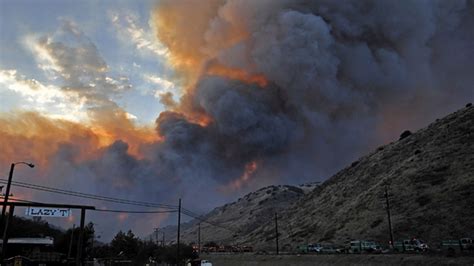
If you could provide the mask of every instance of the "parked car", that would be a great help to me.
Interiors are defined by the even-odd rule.
[[[453,255],[460,252],[467,252],[472,251],[474,250],[474,246],[473,241],[471,238],[461,238],[463,239],[455,240],[443,240],[441,243],[441,250],[445,252],[449,255]]]
[[[304,244],[302,245],[298,245],[297,248],[297,253],[302,254],[304,254],[308,253],[308,245]]]
[[[187,266],[212,266],[212,263],[211,262],[207,260],[195,259],[196,260],[191,260],[193,261],[188,262]]]
[[[320,253],[322,251],[323,247],[322,245],[318,243],[313,243],[315,244],[309,244],[307,247],[308,252],[313,252]]]
[[[350,246],[349,251],[351,253],[360,253],[364,252],[375,253],[381,252],[381,246],[377,244],[377,243],[373,241],[359,240],[355,240],[350,242]]]
[[[242,246],[241,248],[242,252],[253,252],[253,247],[251,246]]]
[[[345,249],[334,245],[327,244],[322,246],[321,253],[331,254],[340,253],[344,253]]]
[[[394,245],[394,250],[397,252],[423,252],[428,251],[429,247],[425,242],[419,239],[414,238],[412,239],[405,240],[399,241],[395,241],[393,247]]]
[[[460,238],[461,248],[462,246],[463,250],[467,250],[471,251],[474,250],[474,243],[472,239],[470,238],[462,238],[461,240]]]

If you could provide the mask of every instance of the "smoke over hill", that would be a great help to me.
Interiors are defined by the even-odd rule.
[[[178,70],[187,87],[179,103],[173,106],[158,119],[158,132],[165,137],[166,154],[178,154],[175,169],[184,164],[195,166],[193,178],[214,178],[218,184],[230,184],[248,164],[254,163],[258,166],[251,176],[241,176],[239,185],[260,185],[273,182],[295,182],[324,177],[355,156],[381,142],[394,138],[404,127],[416,128],[450,109],[463,98],[472,98],[472,76],[469,71],[473,56],[473,38],[468,32],[473,23],[471,2],[395,1],[346,1],[343,5],[329,1],[210,1],[198,6],[186,2],[160,1],[154,17],[159,39],[169,48],[171,62]]]
[[[386,207],[385,189],[387,189],[390,207],[393,236],[396,241],[413,238],[420,238],[429,243],[430,247],[436,249],[441,240],[468,237],[474,234],[474,225],[469,222],[474,216],[474,212],[471,207],[474,203],[474,189],[471,185],[474,179],[474,156],[472,152],[474,144],[474,107],[470,106],[449,115],[412,134],[404,134],[404,138],[379,147],[375,150],[353,162],[318,186],[308,187],[272,186],[250,193],[236,201],[216,208],[198,220],[182,225],[181,238],[187,243],[197,242],[199,231],[202,243],[215,242],[221,245],[250,245],[257,249],[275,250],[275,227],[274,214],[278,215],[279,244],[283,250],[293,252],[297,250],[297,246],[310,243],[330,243],[343,245],[354,239],[372,239],[386,246],[390,239]],[[176,235],[176,226],[167,228],[168,240]],[[197,222],[201,222],[200,229]]]

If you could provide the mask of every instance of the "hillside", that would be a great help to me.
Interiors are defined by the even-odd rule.
[[[209,221],[234,230],[234,233],[222,228],[203,224],[201,228],[203,243],[211,240],[229,244],[245,244],[252,245],[259,249],[269,249],[274,247],[274,213],[279,212],[280,247],[292,251],[299,243],[320,242],[344,243],[351,239],[372,239],[388,244],[388,229],[384,193],[385,186],[389,187],[393,229],[395,239],[418,237],[435,244],[442,239],[474,236],[474,153],[474,106],[467,107],[436,121],[425,128],[387,145],[379,147],[376,151],[356,161],[307,193],[298,193],[285,186],[262,189],[250,194],[236,202],[217,208],[208,214],[205,219]],[[183,232],[183,239],[188,242],[196,241],[197,225],[192,225]],[[281,193],[274,193],[275,189]]]
[[[330,242],[343,243],[351,239],[374,239],[383,243],[388,243],[388,228],[384,197],[385,184],[389,186],[393,229],[395,239],[411,237],[418,237],[434,243],[446,238],[457,238],[465,236],[474,236],[474,175],[474,108],[470,106],[458,111],[401,140],[379,148],[372,153],[360,159],[338,173],[299,201],[282,216],[282,243],[293,246],[298,243],[311,242]],[[260,235],[264,235],[274,228],[270,223],[260,228]]]
[[[229,243],[233,241],[236,236],[247,235],[252,235],[254,230],[258,228],[262,220],[273,219],[274,212],[281,212],[306,194],[312,191],[319,183],[309,183],[296,186],[283,185],[265,187],[246,195],[234,202],[216,208],[201,218],[207,222],[201,222],[201,239],[202,243],[210,242],[225,243]],[[181,238],[185,243],[197,242],[198,226],[199,220],[193,220],[188,223],[182,224],[182,233]],[[176,239],[176,226],[169,226],[164,228],[167,240],[172,241]]]

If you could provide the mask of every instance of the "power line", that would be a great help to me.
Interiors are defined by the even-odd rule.
[[[34,203],[36,202],[21,199],[13,197],[14,196],[11,196],[8,198],[12,200],[12,202],[17,202],[30,203]],[[6,197],[2,196],[0,196],[1,199],[2,197],[2,199]],[[10,203],[10,200],[9,201]]]
[[[12,185],[25,188],[53,193],[66,195],[71,196],[96,200],[105,201],[122,204],[134,205],[138,206],[147,207],[162,208],[173,209],[177,209],[177,206],[166,204],[153,203],[147,202],[130,200],[110,197],[91,194],[74,191],[55,188],[40,185],[17,181],[13,181]],[[6,179],[0,179],[0,183],[7,183]]]
[[[133,213],[139,214],[156,213],[174,213],[178,212],[173,210],[163,211],[143,211],[125,210],[118,210],[100,209],[96,209],[91,211],[104,212],[121,213]]]
[[[200,217],[205,216],[201,214],[198,214],[187,209],[184,209],[183,207],[183,213],[187,215],[188,216],[193,218],[211,225],[225,229],[236,233],[237,231],[238,230],[230,229],[227,227],[214,222],[211,222],[208,220]]]
[[[150,207],[160,207],[171,208],[175,209],[177,206],[166,204],[153,203],[147,202],[130,200],[110,197],[97,195],[62,189],[49,187],[40,185],[16,181],[12,181],[13,185],[21,187],[27,188],[44,191],[53,193],[64,194],[79,197],[99,200],[108,201],[116,203],[120,203]],[[0,183],[7,182],[3,179],[0,179]]]
[[[163,204],[139,201],[129,200],[86,193],[44,186],[40,185],[17,181],[12,181],[12,185],[19,187],[64,195],[90,199],[115,203],[139,206],[146,207],[158,208],[162,208],[172,210],[170,211],[143,211],[121,210],[117,210],[97,209],[94,211],[101,212],[131,213],[170,213],[177,212],[178,206],[167,204]],[[198,220],[213,226],[218,227],[238,234],[238,231],[219,224],[214,222],[211,222],[201,217],[204,216],[187,209],[183,208],[181,212],[187,216]],[[7,180],[3,179],[0,179],[0,183],[7,183]],[[22,200],[22,201],[32,203],[34,203],[30,201],[26,201]]]
[[[191,211],[184,208],[182,208],[182,213],[197,220],[201,221],[210,225],[224,229],[230,231],[234,233],[238,233],[238,231],[233,229],[231,229],[226,226],[220,225],[216,223],[212,222],[209,221],[203,218],[201,218],[202,215],[197,214]]]
[[[135,213],[139,214],[154,213],[175,213],[178,211],[172,210],[166,210],[146,211],[126,210],[108,209],[95,209],[89,211],[103,212],[122,213]],[[38,202],[25,200],[17,198],[11,196],[10,199],[14,200],[12,201],[14,202],[33,203],[40,203]],[[5,198],[2,196],[0,196],[0,198]]]

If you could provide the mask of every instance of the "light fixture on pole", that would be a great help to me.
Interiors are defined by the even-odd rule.
[[[34,168],[35,165],[31,163],[23,162],[14,162],[16,163],[12,163],[11,165],[8,182],[7,184],[6,191],[4,198],[4,200],[2,210],[1,218],[0,222],[3,223],[5,217],[6,207],[10,193],[10,189],[14,171],[15,165],[20,164],[24,164],[30,167],[30,168]]]

